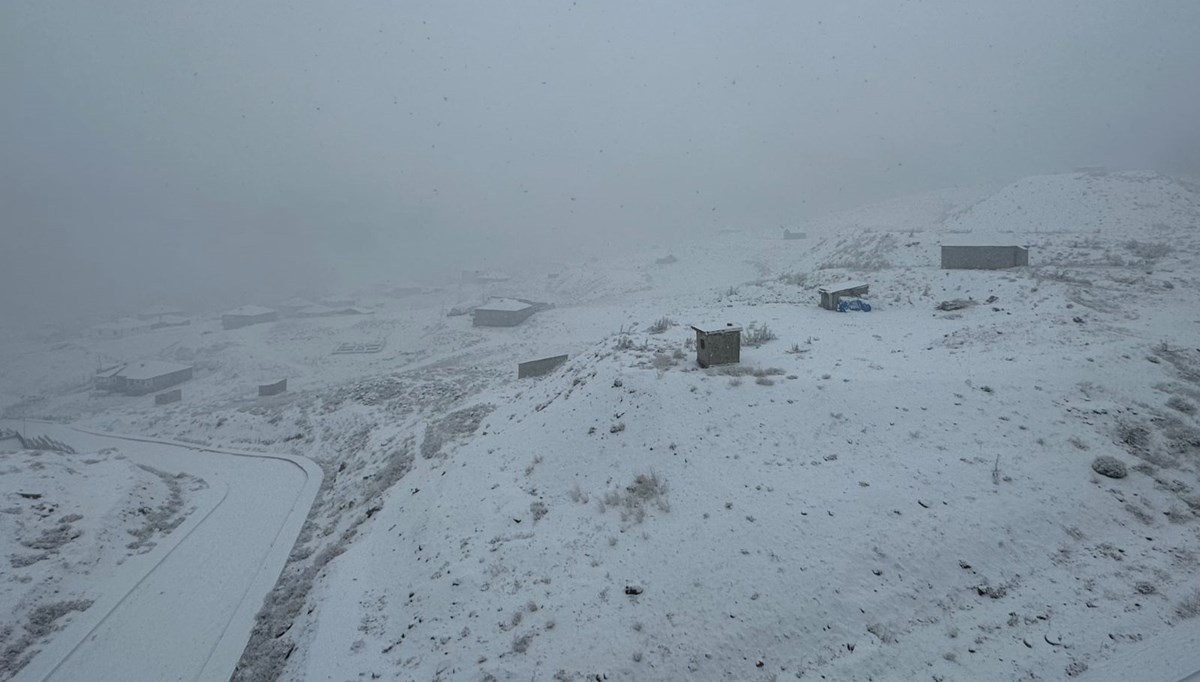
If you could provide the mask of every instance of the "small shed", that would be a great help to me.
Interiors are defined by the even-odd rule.
[[[693,325],[692,328],[696,333],[697,364],[701,367],[708,367],[714,365],[733,364],[740,363],[741,327],[727,323],[723,325]]]
[[[285,378],[276,382],[268,384],[263,384],[258,386],[258,395],[261,397],[274,396],[286,392],[287,388],[287,379]]]
[[[1029,248],[1019,246],[981,245],[948,245],[941,245],[941,269],[1004,269],[1029,265]]]
[[[477,307],[473,311],[473,326],[517,326],[533,314],[538,308],[529,302],[508,298],[499,298]]]
[[[789,229],[784,228],[784,234],[783,238],[786,240],[802,240],[807,238],[807,234],[802,231],[796,231],[794,232]]]
[[[869,287],[867,283],[859,281],[846,281],[824,286],[818,288],[818,293],[820,297],[820,308],[837,311],[838,303],[842,298],[856,298],[868,295]]]
[[[270,322],[277,319],[277,311],[268,308],[252,305],[245,305],[222,314],[222,325],[224,329],[230,330],[261,323]]]

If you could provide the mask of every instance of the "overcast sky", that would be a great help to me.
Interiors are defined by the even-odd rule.
[[[10,0],[0,4],[0,311],[9,315],[219,296],[259,303],[303,282],[326,283],[387,275],[399,280],[440,267],[495,266],[531,244],[540,257],[621,244],[662,242],[725,227],[793,226],[824,212],[918,190],[1004,181],[1094,164],[1195,174],[1200,168],[1200,3],[1193,0],[796,1],[764,2],[391,2],[88,0]]]

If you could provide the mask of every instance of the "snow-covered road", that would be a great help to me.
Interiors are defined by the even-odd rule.
[[[172,473],[183,472],[206,480],[210,488],[193,502],[197,507],[187,521],[153,551],[125,564],[121,574],[105,585],[95,585],[95,604],[55,637],[18,676],[18,680],[228,680],[243,649],[262,600],[277,580],[321,483],[321,469],[305,458],[219,451],[180,444],[87,433],[61,425],[39,424],[30,430],[68,443],[79,452],[116,447],[132,461]]]

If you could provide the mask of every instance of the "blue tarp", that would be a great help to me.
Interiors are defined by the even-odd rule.
[[[837,312],[858,311],[867,312],[871,312],[871,305],[859,299],[844,299],[838,301],[837,308]]]

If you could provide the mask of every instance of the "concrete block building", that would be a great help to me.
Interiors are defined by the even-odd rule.
[[[94,382],[96,388],[131,395],[142,395],[157,392],[191,379],[194,371],[192,366],[154,360],[127,364],[105,370],[96,374]]]
[[[490,326],[495,327],[519,325],[539,309],[529,302],[508,298],[501,298],[491,300],[473,310],[473,326]]]

